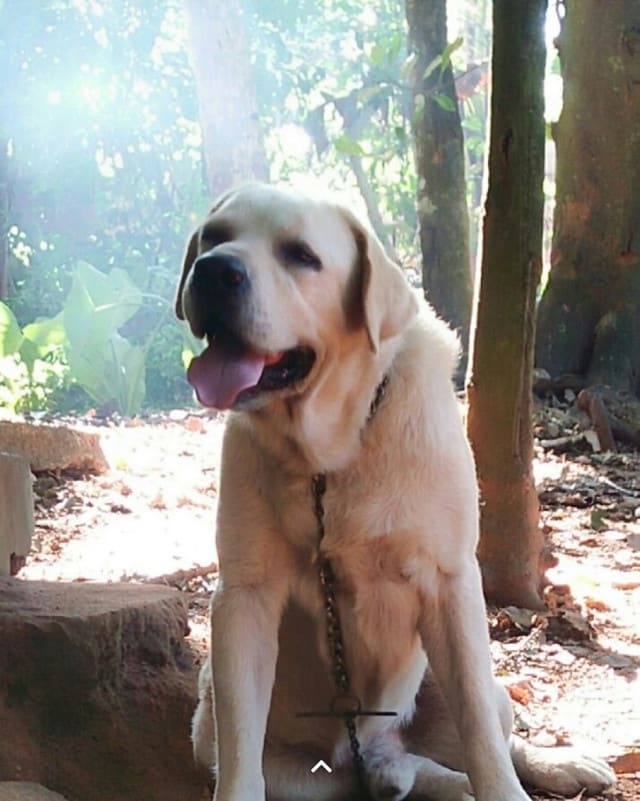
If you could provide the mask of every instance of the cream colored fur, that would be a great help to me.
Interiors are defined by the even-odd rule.
[[[317,567],[318,535],[312,509],[311,476],[320,469],[328,473],[325,507],[326,535],[320,547],[335,569],[351,685],[366,708],[398,711],[397,718],[362,717],[357,724],[373,799],[431,799],[437,801],[524,801],[527,797],[518,778],[552,792],[575,794],[583,787],[598,791],[614,781],[608,766],[561,748],[542,751],[512,737],[509,697],[493,680],[479,569],[475,555],[478,532],[478,502],[474,466],[451,383],[458,352],[456,337],[423,300],[417,300],[371,233],[346,210],[267,186],[248,186],[225,197],[210,217],[231,226],[234,238],[223,246],[245,262],[253,291],[240,324],[254,346],[273,351],[304,344],[314,348],[318,362],[300,386],[263,397],[252,409],[230,414],[224,440],[217,531],[220,579],[211,604],[211,652],[200,679],[200,700],[193,721],[194,755],[216,773],[215,801],[333,801],[347,801],[355,782],[342,721],[297,717],[299,712],[328,708],[334,693]],[[273,247],[284,235],[306,240],[323,261],[321,271],[292,270],[277,262]],[[190,262],[208,245],[197,231],[187,256],[177,306],[198,334],[198,322],[191,319]],[[386,373],[390,382],[373,420],[366,420],[377,386]],[[334,768],[330,775],[309,770],[321,757]]]

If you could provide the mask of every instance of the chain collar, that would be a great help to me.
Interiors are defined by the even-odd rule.
[[[389,374],[386,374],[378,385],[373,399],[370,405],[369,412],[367,419],[367,423],[370,422],[377,412],[380,405],[384,397],[390,379]]]
[[[335,588],[336,580],[330,560],[319,553],[319,579],[323,597],[332,674],[337,693],[332,700],[329,710],[321,712],[306,712],[301,715],[305,717],[341,717],[344,721],[348,736],[351,753],[360,791],[369,797],[366,782],[365,767],[357,734],[356,719],[361,716],[395,716],[395,712],[363,710],[360,699],[351,692],[350,682],[345,659],[345,647]],[[327,485],[327,473],[317,473],[312,476],[311,486],[314,514],[316,518],[319,548],[325,534],[324,511],[323,501]],[[370,406],[367,423],[375,416],[383,399],[390,378],[387,373],[378,386]]]

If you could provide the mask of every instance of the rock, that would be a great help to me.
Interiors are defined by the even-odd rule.
[[[64,797],[57,793],[51,791],[41,785],[27,782],[0,782],[0,801],[67,801]]]
[[[187,626],[186,604],[178,590],[153,585],[50,583],[0,578],[0,775],[3,779],[40,783],[64,795],[68,801],[203,801],[207,778],[194,767],[189,738],[190,720],[196,701],[197,670],[185,637]]]
[[[24,455],[29,461],[33,472],[72,469],[100,473],[105,472],[108,466],[100,445],[98,434],[64,426],[0,420],[0,451]]]
[[[26,457],[0,452],[0,576],[15,575],[23,564],[29,551],[34,529],[32,484],[29,464]]]

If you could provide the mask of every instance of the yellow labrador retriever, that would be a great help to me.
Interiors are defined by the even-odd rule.
[[[217,532],[220,579],[211,604],[211,656],[200,675],[200,700],[193,721],[194,755],[216,772],[215,801],[343,801],[356,793],[358,775],[373,799],[430,799],[438,801],[525,801],[522,783],[566,795],[603,789],[614,781],[608,766],[567,749],[538,749],[511,735],[512,716],[508,694],[493,679],[480,575],[475,553],[478,534],[478,503],[474,465],[450,379],[459,352],[456,337],[409,288],[400,269],[388,260],[378,240],[349,210],[265,185],[249,185],[223,196],[190,240],[178,292],[177,312],[208,345],[190,366],[189,379],[203,405],[230,410],[223,448]]]

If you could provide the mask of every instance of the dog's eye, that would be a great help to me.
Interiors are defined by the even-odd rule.
[[[314,270],[320,270],[322,267],[321,261],[308,245],[301,241],[297,240],[281,242],[278,248],[278,254],[280,258],[285,264],[289,265],[302,267]]]

